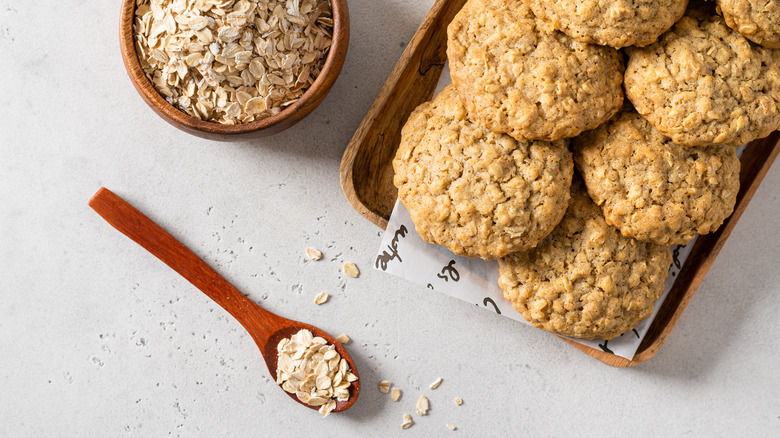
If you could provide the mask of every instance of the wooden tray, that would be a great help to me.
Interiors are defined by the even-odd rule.
[[[397,191],[393,184],[392,160],[399,143],[401,128],[415,107],[431,99],[446,60],[446,27],[467,0],[437,0],[402,55],[345,151],[340,168],[341,187],[350,204],[361,214],[382,229],[386,227],[397,196]],[[741,186],[734,212],[716,232],[699,238],[694,246],[675,283],[632,360],[627,359],[563,339],[576,348],[609,365],[620,367],[634,366],[648,360],[659,350],[683,312],[774,161],[780,152],[780,130],[766,138],[750,143],[742,155]]]

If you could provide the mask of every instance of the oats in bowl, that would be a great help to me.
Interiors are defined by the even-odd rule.
[[[229,125],[253,122],[276,114],[297,101],[313,83],[323,66],[331,46],[333,23],[331,7],[327,0],[138,0],[135,12],[134,32],[136,51],[141,67],[158,92],[176,108],[197,119]]]

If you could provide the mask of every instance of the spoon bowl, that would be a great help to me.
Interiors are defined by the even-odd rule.
[[[314,337],[322,337],[331,345],[333,345],[341,357],[347,360],[353,374],[359,379],[352,383],[350,390],[350,398],[346,401],[337,401],[336,406],[332,412],[339,412],[347,409],[353,404],[359,393],[360,389],[360,382],[358,373],[352,360],[342,345],[327,333],[316,327],[296,321],[286,320],[294,324],[280,329],[269,337],[263,346],[258,343],[269,370],[274,379],[276,379],[276,374],[278,358],[277,351],[277,346],[280,341],[285,338],[290,338],[301,329],[306,329],[310,331]],[[296,395],[282,390],[295,401],[307,407],[317,410],[320,407],[313,407],[299,400]]]
[[[308,329],[315,336],[321,337],[334,346],[339,355],[347,361],[353,374],[359,378],[350,385],[350,395],[347,401],[337,402],[336,407],[332,412],[344,411],[353,405],[360,392],[360,382],[358,372],[352,359],[342,345],[327,333],[311,325],[284,318],[268,311],[251,301],[212,269],[191,251],[131,205],[106,188],[100,188],[89,202],[89,206],[115,228],[143,247],[181,275],[232,315],[249,333],[259,348],[274,381],[277,375],[277,345],[284,338],[289,338],[302,329]],[[320,409],[302,402],[295,395],[282,390],[298,403],[315,410]]]

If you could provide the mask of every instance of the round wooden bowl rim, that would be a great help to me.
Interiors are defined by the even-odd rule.
[[[292,119],[290,126],[312,112],[333,86],[343,65],[344,56],[339,62],[338,52],[347,48],[348,39],[339,37],[348,24],[342,20],[346,15],[341,14],[347,9],[346,0],[330,0],[333,19],[333,30],[331,46],[327,57],[322,69],[313,83],[296,102],[274,115],[260,120],[242,124],[228,125],[200,120],[183,112],[164,99],[144,73],[136,74],[135,72],[143,72],[136,50],[134,40],[134,21],[136,4],[136,0],[123,0],[120,22],[120,44],[127,72],[139,92],[166,117],[191,129],[214,134],[245,134],[265,130]],[[149,87],[140,86],[139,81],[145,82]],[[305,106],[309,101],[317,102],[313,105]]]

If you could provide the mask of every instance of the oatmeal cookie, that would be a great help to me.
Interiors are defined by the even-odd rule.
[[[768,48],[780,49],[780,1],[776,0],[716,0],[727,25],[752,41]]]
[[[602,209],[607,223],[618,228],[624,236],[662,245],[684,245],[698,235],[714,232],[733,211],[739,189],[740,162],[735,148],[728,146],[689,147],[676,144],[662,134],[634,111],[620,113],[618,117],[596,129],[583,134],[572,140],[576,165],[584,179],[590,196]]]
[[[568,209],[563,219],[553,232],[535,248],[527,252],[509,255],[499,260],[500,273],[499,284],[504,291],[504,296],[525,319],[540,329],[562,335],[590,339],[598,338],[611,339],[635,327],[639,322],[652,314],[655,301],[662,295],[672,257],[669,247],[642,242],[622,236],[619,231],[606,223],[600,209],[589,197],[579,177],[575,175]]]
[[[553,142],[534,141],[522,142],[503,134],[495,133],[470,122],[454,87],[449,85],[431,102],[424,103],[412,113],[402,131],[402,139],[393,163],[395,173],[394,182],[399,191],[399,199],[409,211],[418,233],[425,241],[442,245],[459,255],[492,259],[531,248],[548,235],[561,219],[567,206],[573,169],[573,160],[564,140]]]
[[[639,113],[661,132],[680,145],[701,146],[715,144],[737,146],[768,135],[780,125],[780,50],[753,45],[742,35],[726,26],[722,17],[716,15],[708,8],[690,8],[685,16],[656,42],[644,48],[628,48],[629,61],[625,77],[625,85],[627,96]]]
[[[586,43],[597,44],[620,48],[630,46],[644,46],[653,42],[683,16],[689,0],[615,0],[611,1],[597,0],[524,0],[525,4],[530,8],[537,17],[551,22],[554,27],[575,39]]]
[[[577,135],[581,132],[594,128],[607,120],[619,110],[623,101],[622,80],[623,62],[620,54],[613,48],[582,43],[552,29],[550,25],[536,18],[521,0],[469,0],[448,27],[448,54],[452,79],[473,121],[494,131],[506,133],[518,140],[532,139],[552,141]]]

